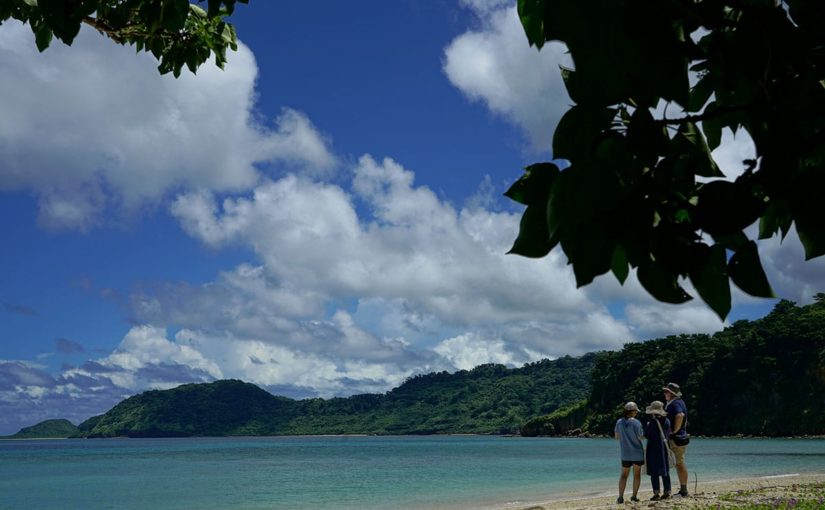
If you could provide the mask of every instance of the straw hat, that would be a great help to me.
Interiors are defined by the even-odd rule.
[[[664,404],[660,401],[653,401],[650,405],[646,407],[645,413],[652,415],[665,416],[668,414],[664,409]]]

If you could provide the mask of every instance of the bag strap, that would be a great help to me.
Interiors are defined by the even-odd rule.
[[[665,449],[668,453],[668,455],[670,454],[670,450],[667,441],[665,441],[664,434],[661,424],[658,419],[654,417],[654,421],[655,421],[660,431],[660,438]]]

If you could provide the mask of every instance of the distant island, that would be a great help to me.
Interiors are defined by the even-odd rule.
[[[715,335],[681,335],[625,345],[621,351],[606,351],[531,363],[515,369],[492,363],[453,373],[443,372],[414,376],[386,394],[364,394],[344,398],[295,400],[273,395],[252,384],[236,380],[184,385],[172,389],[148,391],[125,399],[103,415],[90,418],[76,427],[66,420],[47,420],[6,438],[19,439],[62,437],[155,437],[356,434],[520,434],[525,436],[609,434],[624,401],[633,400],[641,404],[662,399],[661,387],[666,381],[680,382],[689,411],[689,427],[693,434],[716,435],[790,436],[825,434],[825,294],[817,294],[815,304],[801,307],[783,299],[767,317],[753,321],[739,321]]]
[[[0,437],[4,439],[57,439],[79,436],[79,428],[66,419],[50,419],[29,427],[24,427],[17,433],[11,436]]]

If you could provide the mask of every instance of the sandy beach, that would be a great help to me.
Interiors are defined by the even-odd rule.
[[[695,486],[692,479],[689,485],[690,496],[686,498],[675,498],[663,501],[648,501],[652,494],[648,477],[643,478],[638,503],[629,502],[631,491],[626,491],[624,504],[616,504],[617,489],[600,496],[552,500],[534,503],[526,506],[520,505],[504,507],[500,510],[555,510],[640,508],[661,510],[674,509],[688,509],[692,510],[707,509],[742,508],[750,504],[767,503],[773,505],[778,501],[799,501],[807,499],[821,502],[821,508],[825,508],[825,472],[821,473],[794,473],[781,475],[705,482],[700,481]]]

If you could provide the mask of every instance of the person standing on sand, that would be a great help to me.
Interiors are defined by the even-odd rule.
[[[646,408],[645,413],[651,416],[644,428],[644,434],[647,439],[647,447],[645,453],[645,462],[647,473],[651,478],[651,482],[654,494],[651,501],[670,498],[671,492],[671,481],[669,472],[668,449],[667,442],[669,438],[671,427],[664,405],[661,401],[654,401]],[[664,491],[660,496],[660,476]]]
[[[638,502],[638,493],[640,485],[641,468],[644,463],[644,449],[642,444],[643,432],[641,423],[635,417],[638,413],[638,406],[633,402],[628,402],[624,407],[624,416],[617,421],[614,430],[614,436],[620,443],[621,462],[622,466],[619,481],[619,496],[616,503],[624,503],[624,494],[631,465],[633,469],[633,491],[630,501]]]
[[[680,489],[677,495],[684,497],[688,496],[687,484],[688,480],[688,472],[685,461],[685,454],[687,445],[689,442],[689,436],[687,433],[687,409],[686,405],[682,399],[682,394],[678,384],[672,382],[661,388],[667,401],[665,409],[672,426],[669,442],[669,448],[673,451],[676,461],[675,465],[680,485]]]

